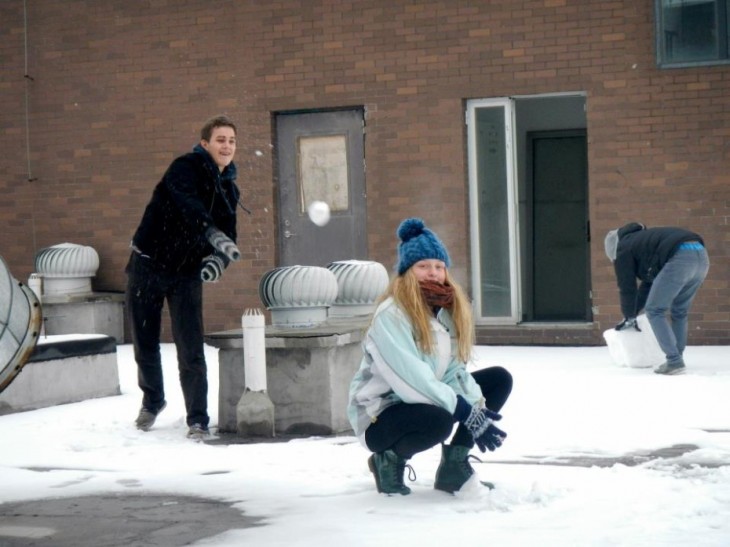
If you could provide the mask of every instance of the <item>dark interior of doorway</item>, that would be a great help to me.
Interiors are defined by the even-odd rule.
[[[587,321],[590,315],[589,282],[587,273],[589,237],[587,212],[586,149],[586,136],[584,130],[560,130],[543,132],[532,132],[528,134],[528,163],[530,167],[527,192],[532,254],[530,264],[529,284],[532,292],[531,307],[526,310],[527,321]]]

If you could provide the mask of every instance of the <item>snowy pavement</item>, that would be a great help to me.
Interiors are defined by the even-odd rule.
[[[502,364],[514,374],[515,388],[503,411],[501,426],[510,434],[505,445],[494,454],[479,455],[484,461],[474,465],[481,479],[497,483],[493,492],[471,483],[455,496],[433,490],[433,478],[440,454],[437,448],[415,456],[410,462],[417,474],[410,497],[378,495],[366,463],[367,453],[352,436],[287,439],[258,443],[227,443],[225,437],[206,444],[186,440],[183,408],[172,345],[163,346],[168,404],[152,431],[143,434],[132,426],[140,403],[130,345],[123,345],[118,352],[122,395],[0,417],[0,546],[41,545],[213,545],[320,546],[331,542],[351,546],[511,545],[572,546],[730,546],[730,347],[689,347],[686,353],[687,375],[672,377],[657,376],[649,369],[620,368],[611,361],[606,347],[478,347],[475,367]],[[215,349],[208,347],[211,415],[214,427],[217,419],[217,361]]]

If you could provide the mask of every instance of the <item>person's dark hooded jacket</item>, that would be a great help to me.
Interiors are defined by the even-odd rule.
[[[235,183],[236,169],[233,161],[221,172],[207,151],[198,144],[192,152],[184,155],[173,161],[156,187],[132,241],[134,248],[143,256],[149,257],[159,269],[165,272],[196,275],[200,272],[202,259],[214,253],[214,249],[207,240],[206,231],[215,226],[235,242],[237,237],[236,226],[236,208],[241,193]]]
[[[675,253],[682,242],[695,241],[705,244],[700,235],[682,228],[672,227],[645,228],[642,224],[631,222],[618,230],[618,242],[614,264],[620,295],[622,314],[628,318],[634,318],[644,308],[652,283],[663,267]],[[637,279],[641,282],[637,289]]]

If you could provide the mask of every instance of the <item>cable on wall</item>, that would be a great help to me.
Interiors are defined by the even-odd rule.
[[[32,183],[37,180],[32,174],[31,155],[30,124],[29,120],[30,112],[30,86],[34,79],[29,73],[28,68],[28,29],[27,6],[27,0],[23,0],[24,34],[24,68],[25,90],[25,119],[26,141],[27,171],[27,181]],[[30,212],[33,249],[37,249],[37,234],[35,222],[34,206]]]
[[[23,4],[24,14],[24,64],[25,92],[25,118],[26,140],[27,172],[27,179],[30,183],[37,179],[32,175],[31,157],[30,134],[29,112],[30,108],[29,104],[30,100],[30,85],[35,79],[28,73],[28,32],[27,9],[27,0],[24,0]]]

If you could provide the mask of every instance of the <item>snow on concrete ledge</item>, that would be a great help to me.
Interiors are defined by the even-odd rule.
[[[121,394],[119,383],[116,340],[112,337],[104,335],[80,335],[57,335],[41,337],[27,362],[16,378],[0,395],[0,415],[81,401],[88,399]]]

